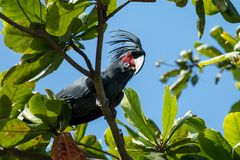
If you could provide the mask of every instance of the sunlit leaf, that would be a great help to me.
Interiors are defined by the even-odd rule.
[[[231,112],[233,113],[229,113],[224,119],[223,126],[224,132],[224,136],[229,143],[232,147],[236,145],[236,144],[240,142],[240,121],[239,116],[240,118],[240,112]]]
[[[132,125],[147,138],[153,143],[156,143],[156,138],[157,138],[154,133],[154,128],[150,125],[148,123],[141,108],[140,101],[138,96],[136,92],[129,88],[130,89],[124,89],[125,96],[124,97],[121,103],[121,106],[124,113],[124,115],[130,124]]]
[[[35,83],[28,82],[20,85],[6,84],[1,88],[0,89],[0,96],[4,95],[8,96],[12,103],[11,117],[17,117],[24,108],[25,105],[29,100],[33,94],[32,93],[32,92],[35,87]]]
[[[18,53],[25,54],[33,54],[43,52],[49,49],[50,49],[50,47],[49,45],[44,39],[36,37],[27,33],[25,33],[17,29],[11,25],[7,24],[6,24],[2,32],[2,33],[4,36],[4,41],[6,46],[11,49]],[[25,27],[30,28],[30,25],[25,25]]]
[[[223,54],[217,49],[213,46],[210,46],[206,44],[202,44],[200,45],[199,45],[195,48],[197,52],[198,52],[203,55],[208,57],[211,58],[221,55]]]
[[[164,93],[164,100],[163,107],[162,118],[163,134],[163,140],[164,142],[167,138],[171,129],[172,129],[173,124],[177,114],[178,108],[176,97],[173,95],[171,95],[170,91],[168,86],[166,86]]]
[[[27,134],[30,130],[30,126],[29,128],[26,123],[18,119],[7,119],[5,120],[0,120],[0,143],[1,147],[8,148],[14,146],[23,140]]]
[[[212,0],[203,0],[205,13],[207,15],[213,15],[219,12],[219,11],[215,5],[213,4]],[[196,0],[192,0],[193,4],[196,5]]]
[[[210,32],[210,34],[218,43],[225,51],[225,52],[229,52],[233,51],[233,47],[230,43],[226,43],[225,38],[224,40],[221,36],[221,34],[224,32],[222,27],[218,26],[214,27],[213,27]]]
[[[38,79],[43,77],[57,69],[62,61],[63,60],[56,52],[52,51],[48,51],[45,53],[40,54],[29,56],[31,57],[24,56],[22,59],[22,61],[8,70],[8,71],[5,75],[2,81],[4,85],[4,83],[9,83],[20,84],[30,80],[31,81],[35,80],[33,79]],[[60,63],[59,60],[59,56],[60,58]]]
[[[54,128],[60,127],[61,124],[59,124],[59,116],[62,115],[62,111],[64,107],[64,102],[60,100],[57,100],[49,99],[44,96],[39,94],[36,94],[30,99],[29,104],[29,108],[32,114],[41,119],[44,123],[45,124],[47,124],[53,127]],[[70,114],[66,112],[65,112],[64,114]]]
[[[67,31],[68,27],[71,23],[74,18],[82,13],[90,4],[88,1],[81,1],[81,2],[73,4],[71,4],[64,2],[51,3],[48,7],[47,11],[46,20],[46,30],[49,34],[57,36],[61,36],[65,34]]]
[[[215,160],[215,159],[218,160],[222,159],[231,160],[231,147],[228,142],[224,139],[220,133],[214,130],[210,129],[206,129],[198,135],[198,139],[201,146],[201,150],[205,152],[208,156]]]
[[[74,134],[74,138],[76,142],[80,142],[83,137],[85,134],[87,126],[87,123],[83,123],[85,124],[80,124],[76,126],[76,130]]]

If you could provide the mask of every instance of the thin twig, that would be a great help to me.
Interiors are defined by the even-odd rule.
[[[106,22],[107,21],[112,17],[123,8],[128,4],[132,1],[131,0],[127,0],[126,2],[121,5],[107,16],[106,18]]]
[[[51,160],[51,158],[50,157],[36,152],[30,151],[22,151],[15,148],[10,148],[12,149],[0,149],[0,155],[1,157],[5,155],[13,156],[18,158],[20,159],[24,159],[22,158],[27,159],[42,160]]]
[[[61,48],[47,33],[42,33],[43,37],[52,47],[58,53],[62,56],[63,56],[66,61],[67,61],[75,68],[80,72],[86,76],[92,78],[93,78],[91,73],[81,66],[69,56],[68,56],[64,50],[64,49]]]
[[[20,25],[17,23],[13,21],[0,12],[0,19],[4,20],[6,22],[16,28],[22,31],[23,32],[24,32],[36,37],[42,37],[41,33],[38,32],[34,30],[29,29],[21,25]]]
[[[41,0],[39,0],[39,4],[40,14],[39,12],[40,16],[40,18],[41,28],[43,23],[42,18],[42,7]]]
[[[108,155],[118,160],[120,160],[119,157],[116,156],[108,152],[94,147],[81,143],[76,143],[79,145],[83,146],[87,148],[90,148],[97,151]]]
[[[19,0],[17,0],[17,2],[19,6],[23,13],[30,23],[32,23],[32,22],[25,12],[20,3]]]
[[[70,46],[78,53],[82,56],[85,61],[85,62],[87,65],[92,75],[94,72],[94,70],[90,61],[88,57],[80,48],[76,46],[72,39],[70,39]]]

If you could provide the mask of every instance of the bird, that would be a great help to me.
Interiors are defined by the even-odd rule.
[[[124,96],[123,90],[131,78],[138,74],[142,68],[144,64],[145,60],[145,52],[142,47],[141,41],[137,36],[130,32],[123,30],[111,31],[115,34],[111,36],[112,40],[107,43],[110,45],[116,47],[109,53],[113,56],[109,65],[101,74],[102,81],[105,94],[106,98],[106,104],[111,110],[114,115],[116,115],[115,107],[119,105]],[[65,101],[70,108],[71,112],[71,118],[69,124],[74,125],[85,123],[92,121],[104,115],[103,114],[99,106],[99,102],[97,96],[93,81],[87,76],[83,76],[78,79],[68,86],[56,94],[56,97]]]

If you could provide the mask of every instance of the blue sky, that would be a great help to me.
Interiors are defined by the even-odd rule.
[[[195,13],[195,9],[190,0],[186,8],[177,8],[174,3],[163,0],[152,3],[131,3],[108,22],[108,28],[105,35],[105,42],[110,41],[110,31],[118,29],[126,30],[134,33],[141,39],[143,47],[146,52],[146,60],[145,65],[139,74],[130,81],[127,86],[132,88],[137,91],[141,100],[142,107],[145,114],[152,119],[161,127],[161,118],[163,99],[164,84],[160,83],[159,78],[164,72],[171,69],[167,66],[163,66],[159,68],[155,68],[155,63],[158,59],[162,59],[170,63],[174,63],[174,60],[179,57],[179,52],[184,49],[193,49],[193,43],[198,40],[196,25],[197,17]],[[200,80],[196,87],[189,86],[183,92],[178,102],[179,106],[179,110],[178,117],[183,116],[188,110],[192,110],[197,115],[204,119],[208,127],[213,128],[222,132],[222,123],[232,104],[239,100],[239,91],[235,88],[233,79],[230,73],[224,72],[223,76],[218,85],[214,85],[214,77],[219,71],[213,67],[208,67],[204,69],[204,73],[200,75]],[[44,79],[40,80],[36,87],[36,91],[43,93],[45,88],[49,88],[56,93],[82,75],[79,73],[65,61],[58,70]],[[214,16],[206,16],[206,25],[205,32],[201,41],[210,44],[217,46],[216,42],[208,35],[211,28],[217,25],[221,25],[228,33],[235,33],[238,24],[231,24],[227,22],[218,14]],[[0,35],[0,54],[1,56],[0,71],[7,69],[18,62],[20,55],[12,51],[4,46],[3,37],[4,36]],[[96,134],[101,138],[105,129],[107,128],[107,124],[103,118],[99,118],[89,124],[88,133]],[[85,42],[86,52],[94,63],[94,58],[96,46],[96,40]],[[107,66],[110,60],[108,53],[112,48],[104,43],[103,53],[103,69]],[[125,122],[122,112],[119,106],[117,117]],[[238,0],[231,0],[236,6],[240,6]],[[68,53],[75,58],[80,59],[74,52]],[[3,25],[0,25],[1,30]],[[80,64],[83,61],[79,60]]]

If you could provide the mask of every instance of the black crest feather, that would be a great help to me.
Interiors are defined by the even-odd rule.
[[[132,52],[137,51],[142,51],[144,54],[144,51],[143,51],[140,39],[132,33],[128,32],[129,31],[120,30],[112,31],[114,33],[115,33],[111,38],[113,39],[107,44],[113,45],[117,45],[116,48],[111,51],[110,54],[112,54],[114,59],[117,59],[127,52],[130,51]]]

